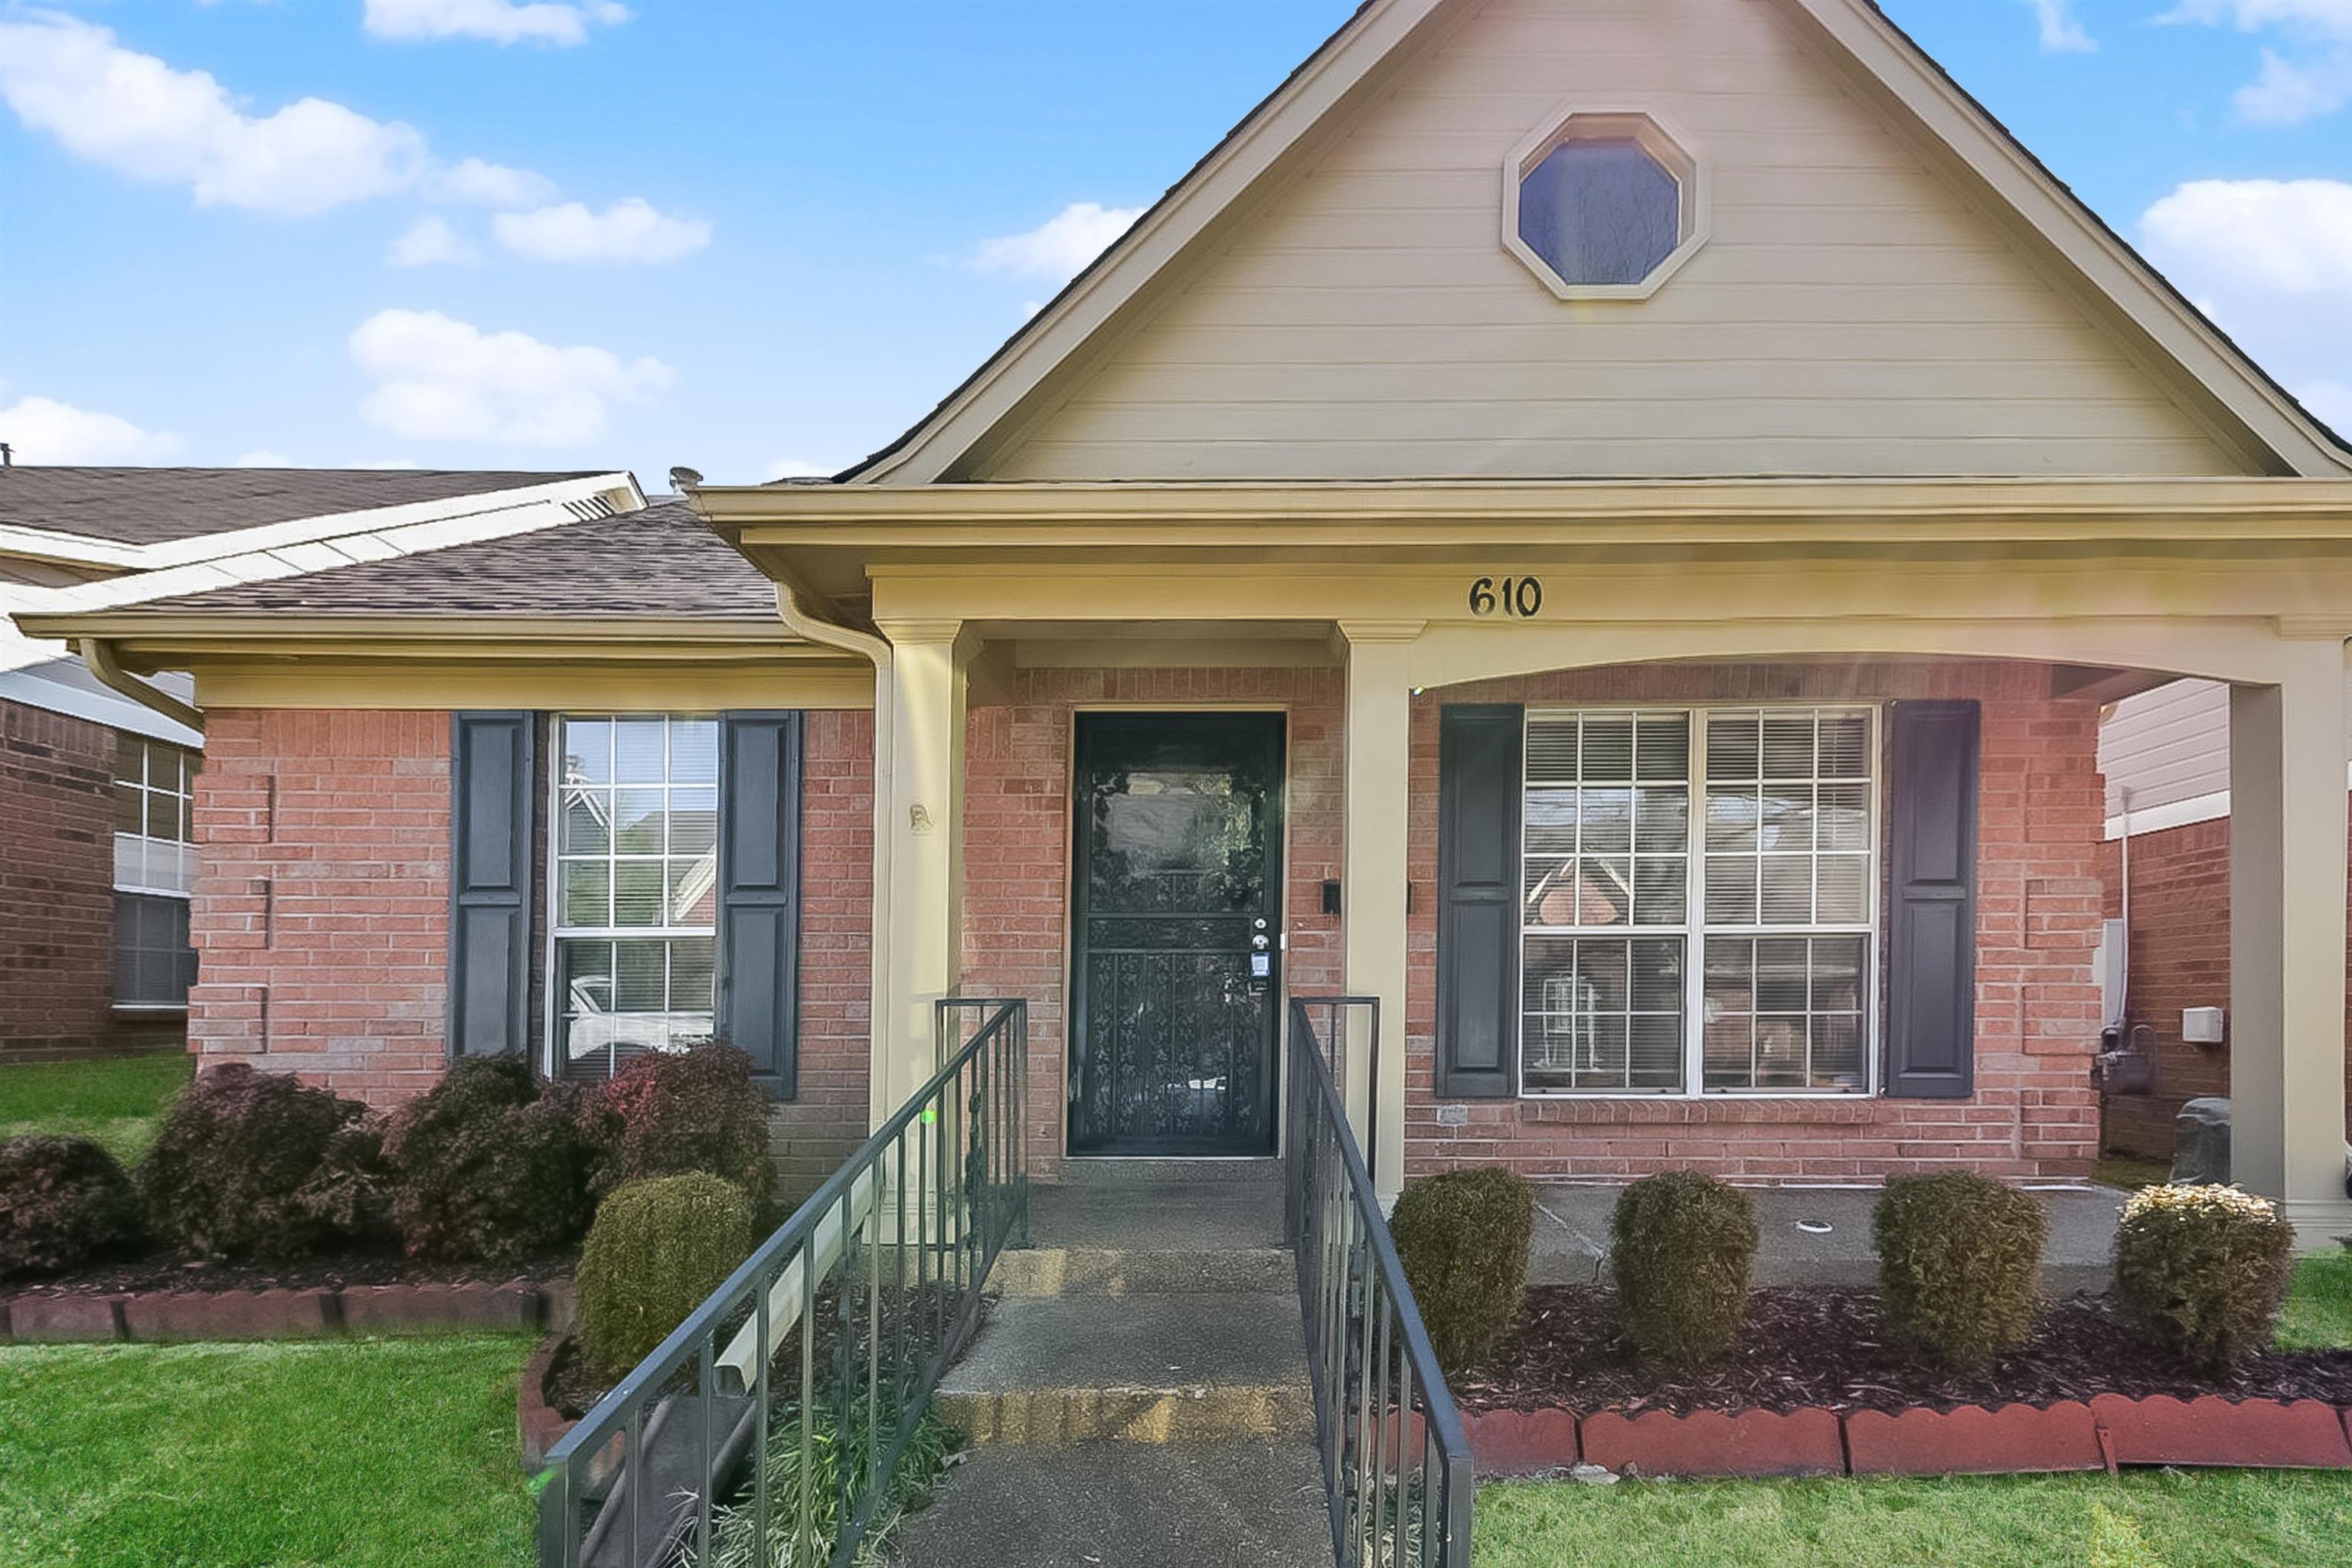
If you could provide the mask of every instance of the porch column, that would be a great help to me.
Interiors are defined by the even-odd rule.
[[[1345,742],[1344,966],[1348,992],[1380,999],[1378,1062],[1366,1061],[1370,1042],[1359,1037],[1349,1039],[1346,1080],[1349,1110],[1381,1196],[1392,1199],[1403,1184],[1405,1141],[1405,1043],[1410,743],[1410,651],[1424,623],[1339,622],[1339,629],[1349,643]]]
[[[890,771],[877,785],[887,794],[889,835],[885,985],[874,999],[874,1053],[870,1079],[871,1123],[879,1125],[936,1070],[935,1002],[952,993],[960,978],[961,808],[966,679],[958,650],[960,621],[883,621],[878,627],[893,645]]]
[[[2281,1200],[2308,1247],[2319,1247],[2352,1223],[2345,1189],[2347,878],[2346,658],[2341,629],[2284,643],[2284,679],[2277,686],[2232,685],[2231,700],[2231,1015],[2230,1022],[2233,1177],[2250,1190]]]

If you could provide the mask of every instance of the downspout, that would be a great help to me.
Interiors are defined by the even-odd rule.
[[[869,1103],[871,1122],[877,1123],[890,1111],[887,1075],[878,1070],[882,1033],[891,1014],[883,1002],[889,982],[891,862],[894,820],[891,805],[894,743],[893,647],[886,638],[823,618],[804,605],[793,584],[780,580],[775,584],[779,617],[792,633],[811,642],[848,651],[870,661],[875,670],[873,761],[874,767],[871,934],[871,973],[869,998]]]
[[[76,638],[73,647],[93,676],[105,687],[201,734],[205,723],[202,711],[124,671],[116,659],[110,644],[97,637]]]

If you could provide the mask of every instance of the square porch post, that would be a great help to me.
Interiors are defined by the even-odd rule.
[[[2352,1225],[2352,1205],[2345,1191],[2347,889],[2346,657],[2341,629],[2283,643],[2284,678],[2277,685],[2232,685],[2231,692],[2231,830],[2232,1174],[2240,1185],[2281,1201],[2307,1248],[2322,1247]]]
[[[1379,998],[1378,1060],[1362,1060],[1369,1043],[1351,1037],[1344,1085],[1350,1115],[1380,1195],[1392,1199],[1404,1180],[1408,849],[1410,787],[1411,650],[1423,622],[1339,622],[1349,646],[1346,702],[1343,934],[1346,987],[1349,994]]]
[[[876,782],[887,802],[888,866],[887,905],[877,923],[887,933],[882,990],[873,997],[870,1122],[878,1126],[936,1070],[935,1002],[954,993],[961,975],[961,862],[963,744],[966,700],[965,661],[959,652],[960,621],[948,620],[890,621],[879,626],[893,646],[888,775]]]

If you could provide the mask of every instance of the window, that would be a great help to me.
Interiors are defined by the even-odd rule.
[[[551,869],[552,1073],[564,1078],[602,1078],[616,1070],[629,1057],[649,1050],[682,1051],[714,1036],[718,721],[711,717],[653,716],[610,718],[559,717],[555,721],[554,843]]]
[[[1654,292],[1704,241],[1704,212],[1698,166],[1681,142],[1646,113],[1581,110],[1566,115],[1520,146],[1505,166],[1505,247],[1562,299],[1643,299]]]
[[[1875,712],[1864,708],[1768,708],[1697,711],[1531,711],[1527,719],[1522,862],[1521,1091],[1529,1094],[1628,1093],[1867,1092],[1876,894]]]
[[[185,1007],[196,957],[190,945],[190,903],[185,898],[118,892],[115,900],[113,1005],[126,1009],[177,1009]]]
[[[114,909],[115,1008],[142,1010],[184,1008],[195,969],[195,956],[190,945],[190,897],[195,873],[192,808],[193,782],[199,762],[196,752],[130,732],[118,732],[115,771]]]

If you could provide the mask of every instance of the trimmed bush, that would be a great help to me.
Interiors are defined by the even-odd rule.
[[[2144,1187],[2127,1202],[2116,1237],[2114,1294],[2120,1308],[2143,1333],[2192,1363],[2218,1373],[2270,1346],[2294,1268],[2294,1229],[2270,1201],[2229,1185],[2185,1185]]]
[[[336,1136],[366,1114],[364,1106],[284,1074],[259,1072],[243,1062],[205,1068],[178,1091],[166,1109],[158,1136],[137,1172],[154,1228],[194,1251],[221,1258],[273,1259],[299,1257],[335,1238],[336,1229],[303,1195]]]
[[[376,1241],[392,1235],[393,1173],[383,1150],[386,1127],[383,1118],[370,1115],[345,1125],[328,1141],[317,1167],[296,1196],[304,1208],[340,1235],[357,1240]]]
[[[698,1172],[628,1183],[609,1194],[598,1208],[577,1268],[578,1331],[585,1365],[600,1378],[616,1381],[651,1352],[744,1260],[754,1243],[754,1211],[748,1194],[720,1178]]]
[[[137,1241],[142,1230],[142,1215],[135,1185],[112,1156],[97,1142],[77,1137],[26,1136],[0,1142],[0,1278],[63,1272],[125,1249]]]
[[[1403,1268],[1441,1365],[1451,1373],[1474,1365],[1492,1352],[1517,1323],[1524,1292],[1534,1223],[1533,1188],[1528,1182],[1504,1168],[1484,1168],[1446,1173],[1408,1183],[1396,1203],[1389,1223]]]
[[[506,1265],[578,1239],[590,1215],[586,1183],[591,1151],[580,1129],[579,1095],[567,1086],[541,1083],[520,1057],[460,1059],[432,1089],[394,1113],[386,1130],[383,1151],[394,1180],[390,1215],[411,1253]]]
[[[763,1214],[773,1200],[777,1176],[769,1142],[769,1100],[751,1081],[752,1064],[746,1054],[728,1045],[711,1045],[676,1054],[654,1052],[639,1056],[587,1099],[588,1121],[598,1152],[591,1188],[600,1195],[643,1178],[701,1171],[737,1184]]]
[[[1718,1362],[1728,1353],[1745,1323],[1758,1230],[1752,1201],[1746,1194],[1702,1173],[1676,1170],[1634,1182],[1621,1194],[1612,1217],[1612,1266],[1620,1309],[1641,1358],[1670,1369],[1689,1369]]]
[[[1884,1310],[1895,1330],[1941,1360],[1963,1366],[2023,1344],[2032,1333],[2039,1310],[2039,1287],[2049,1227],[2046,1211],[2032,1197],[1998,1180],[1967,1172],[1892,1178],[1874,1209],[1873,1228]]]

